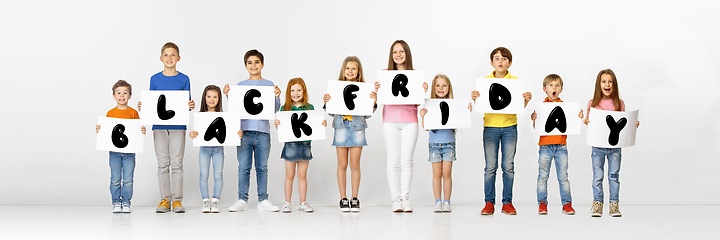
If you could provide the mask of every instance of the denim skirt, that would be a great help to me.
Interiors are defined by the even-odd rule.
[[[311,146],[311,142],[285,142],[281,155],[281,157],[287,161],[306,161],[312,159]]]

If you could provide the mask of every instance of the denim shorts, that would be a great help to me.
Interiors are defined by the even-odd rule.
[[[354,131],[352,128],[352,121],[347,120],[343,120],[343,126],[339,128],[335,128],[333,141],[332,145],[338,147],[358,147],[367,146],[365,135],[365,130]]]
[[[311,142],[285,142],[281,155],[281,157],[287,161],[306,161],[312,159],[311,146]]]
[[[428,143],[429,151],[429,157],[428,161],[431,162],[452,161],[456,160],[455,142],[448,143]]]

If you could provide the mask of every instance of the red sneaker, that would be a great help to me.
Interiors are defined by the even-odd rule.
[[[548,211],[547,210],[547,204],[544,202],[542,202],[539,206],[538,214],[543,215],[547,215]]]
[[[517,215],[516,210],[512,204],[513,203],[508,203],[503,205],[501,212],[507,215]]]
[[[482,215],[490,215],[494,214],[494,205],[490,202],[486,202],[486,204],[484,208],[482,209],[481,214]]]
[[[575,214],[575,210],[572,208],[572,204],[570,203],[568,203],[563,206],[562,212],[567,215],[573,215]]]

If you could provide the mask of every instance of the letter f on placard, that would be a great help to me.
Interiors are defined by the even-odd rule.
[[[626,125],[627,123],[627,119],[623,117],[616,122],[612,116],[611,115],[607,115],[606,117],[606,121],[607,125],[610,130],[610,133],[608,139],[608,143],[613,146],[617,145],[619,142],[619,137],[620,133]]]
[[[306,123],[305,123],[308,118],[308,117],[307,113],[302,113],[299,117],[297,113],[293,113],[291,117],[291,127],[293,131],[293,133],[296,138],[300,138],[301,136],[301,130],[308,136],[312,135],[312,128]]]
[[[343,96],[344,102],[348,110],[354,110],[355,108],[355,104],[353,100],[353,99],[357,98],[357,95],[353,93],[355,92],[360,91],[359,86],[351,84],[345,87],[343,91]]]

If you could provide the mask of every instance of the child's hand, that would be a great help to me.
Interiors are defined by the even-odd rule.
[[[146,133],[146,129],[143,125],[141,128],[141,130],[143,135],[147,134]]]
[[[98,133],[100,129],[100,125],[96,125],[96,133]]]
[[[327,127],[327,122],[325,118],[322,123],[323,126],[326,127]]]
[[[188,103],[189,108],[190,110],[194,110],[195,105],[194,100],[190,100]]]
[[[329,94],[325,94],[323,98],[324,103],[327,103],[331,98]]]
[[[422,118],[423,117],[424,119],[424,115],[427,113],[427,109],[425,108],[420,109],[420,112],[419,112]]]
[[[636,126],[637,127],[639,127],[640,123],[641,122],[637,121]]]
[[[229,92],[230,89],[229,84],[226,84],[223,89],[223,93],[227,96],[228,96]]]
[[[580,110],[578,116],[578,117],[582,119],[584,117],[583,112],[584,111]]]
[[[198,132],[196,131],[192,131],[189,133],[189,137],[192,139],[196,138],[198,134]]]
[[[277,118],[274,122],[274,126],[276,127],[277,130],[279,123],[280,125],[280,122]]]
[[[588,125],[589,121],[588,117],[587,119],[586,117],[583,121],[584,124],[587,125]]]
[[[241,130],[239,130],[237,134],[238,134],[239,137],[242,137],[243,135],[243,131]]]
[[[468,107],[469,111],[472,112],[472,104],[470,103],[469,102]]]
[[[377,94],[376,92],[372,92],[370,95],[370,99],[371,98],[374,100],[374,104],[378,103],[377,102]]]
[[[525,106],[527,106],[527,105],[532,98],[532,96],[531,92],[526,92],[522,94],[522,95],[525,100]]]
[[[142,104],[139,100],[137,105],[138,111],[141,111],[141,106]]]
[[[374,83],[375,87],[375,92],[377,92],[380,87],[380,83],[377,81]]]
[[[423,82],[423,87],[425,94],[427,92],[428,88],[428,84],[425,82]]]
[[[533,122],[537,119],[537,115],[535,111],[531,114],[531,115],[530,117]]]
[[[473,91],[472,90],[471,97],[473,101],[477,100],[475,99],[481,96],[480,95],[479,91],[475,91],[477,90]]]
[[[277,85],[274,85],[274,93],[276,98],[280,97],[281,91]]]

